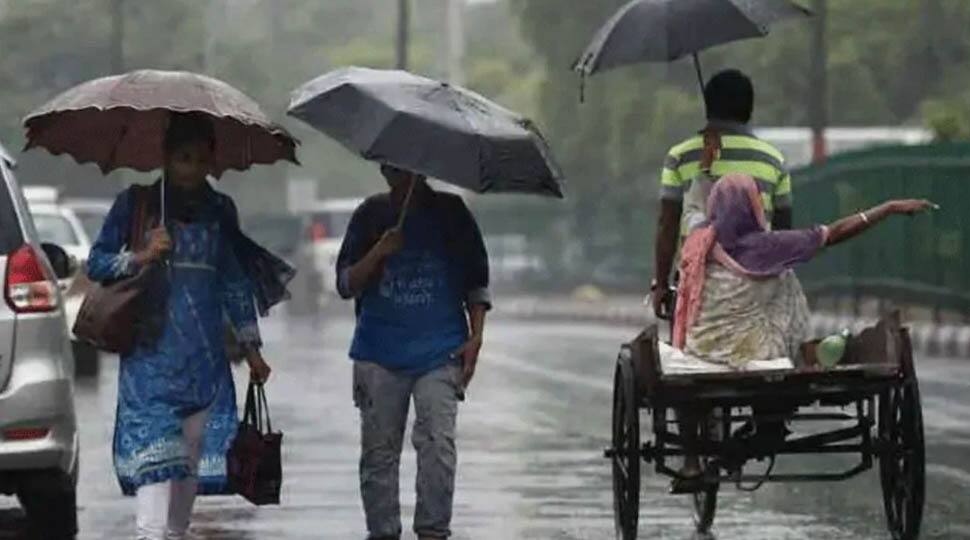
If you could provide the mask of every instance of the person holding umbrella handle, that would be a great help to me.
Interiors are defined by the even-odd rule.
[[[139,540],[179,539],[186,537],[196,494],[225,493],[225,452],[237,422],[233,382],[223,340],[226,319],[232,324],[256,381],[266,381],[272,371],[262,356],[253,283],[244,269],[250,259],[235,247],[242,239],[234,202],[227,196],[217,192],[207,182],[216,141],[210,117],[200,113],[173,113],[164,140],[164,164],[162,178],[150,187],[134,186],[119,195],[90,254],[88,273],[92,279],[102,283],[129,276],[160,262],[165,264],[153,274],[142,308],[144,319],[138,322],[139,341],[135,349],[122,355],[119,372],[118,408],[113,449],[116,472],[124,494],[137,497],[136,536]],[[132,219],[143,208],[154,227],[145,232],[144,249],[131,250]]]
[[[337,261],[338,289],[342,297],[356,301],[357,321],[350,356],[354,363],[354,400],[361,417],[361,491],[370,540],[401,537],[398,473],[410,402],[414,402],[416,418],[412,436],[418,459],[417,498],[413,528],[420,540],[433,540],[449,538],[457,458],[455,430],[458,405],[475,373],[483,340],[486,310],[490,309],[487,253],[477,224],[460,197],[435,191],[425,182],[425,176],[385,164],[381,169],[390,191],[368,198],[353,214]]]

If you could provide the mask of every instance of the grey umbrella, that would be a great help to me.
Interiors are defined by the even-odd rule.
[[[439,179],[479,193],[507,192],[530,193],[563,198],[562,175],[543,137],[529,120],[468,90],[402,71],[351,67],[335,70],[307,83],[294,91],[288,113],[336,140],[365,159],[393,165]]]
[[[616,12],[600,29],[573,67],[585,77],[620,66],[643,62],[670,62],[689,55],[693,55],[702,87],[703,81],[697,53],[713,46],[739,40],[767,35],[771,24],[789,18],[811,16],[809,10],[788,0],[633,0]]]

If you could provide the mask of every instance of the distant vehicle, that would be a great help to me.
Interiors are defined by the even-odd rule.
[[[57,204],[60,197],[60,192],[56,187],[39,185],[37,186],[27,186],[22,189],[23,193],[28,205],[33,204]]]
[[[68,253],[82,263],[86,261],[90,252],[92,242],[84,228],[83,224],[73,210],[58,204],[38,203],[28,202],[30,214],[31,213],[41,241],[53,243],[63,247]]]
[[[275,253],[288,259],[300,270],[295,283],[291,287],[294,298],[287,303],[288,309],[302,313],[316,309],[331,302],[336,296],[336,262],[343,239],[354,211],[364,200],[360,198],[335,198],[300,203],[299,208],[286,215],[262,215],[252,216],[244,220],[244,227],[255,240]]]
[[[297,275],[289,287],[293,297],[283,305],[288,312],[299,315],[311,314],[320,308],[322,280],[313,263],[312,258],[308,216],[285,214],[281,215],[258,215],[247,217],[244,221],[244,228],[254,241],[291,263],[297,268]]]
[[[916,145],[930,143],[933,138],[932,132],[924,128],[914,127],[832,127],[825,130],[826,150],[829,156],[840,153],[883,145]],[[811,128],[799,127],[766,127],[755,129],[756,135],[777,147],[785,155],[787,168],[793,169],[812,164],[813,154],[813,137]]]
[[[100,358],[98,351],[88,344],[74,339],[72,329],[90,283],[86,278],[84,269],[92,246],[92,238],[86,230],[84,223],[72,207],[60,201],[55,189],[42,186],[32,186],[26,195],[38,236],[41,241],[62,246],[65,251],[78,262],[79,271],[60,283],[64,296],[67,328],[72,338],[72,346],[79,376],[97,374]]]
[[[304,216],[280,214],[281,215],[256,215],[248,217],[244,220],[244,227],[248,235],[255,241],[275,254],[293,262],[299,257],[300,253],[309,243],[309,230],[307,220]]]
[[[33,538],[68,538],[64,528],[76,528],[76,486],[78,474],[79,442],[73,396],[74,363],[66,329],[63,302],[57,279],[66,279],[72,272],[71,259],[61,247],[41,242],[25,200],[13,174],[13,159],[0,144],[0,275],[4,276],[3,299],[0,303],[0,494],[17,495],[26,511]]]
[[[84,298],[91,284],[86,275],[86,263],[89,255],[90,247],[97,239],[112,205],[112,201],[105,199],[83,198],[72,198],[63,200],[60,204],[62,208],[74,214],[89,245],[80,260],[82,264],[82,270],[76,274],[65,294],[65,300],[68,326],[72,329]],[[100,354],[98,350],[89,344],[74,339],[72,331],[72,342],[78,375],[94,376],[99,369]]]
[[[309,206],[308,210],[303,214],[310,240],[310,250],[313,267],[322,279],[322,302],[326,303],[336,297],[336,267],[337,257],[353,213],[364,199],[359,198],[322,199]]]
[[[72,211],[80,222],[83,229],[89,240],[93,243],[98,238],[99,234],[112,205],[112,201],[103,199],[88,199],[73,198],[66,199],[60,204],[64,207]]]
[[[527,236],[519,234],[509,234],[507,235],[487,235],[484,240],[489,257],[490,276],[493,283],[508,285],[541,278],[547,273],[548,269],[546,263],[540,255],[530,252]]]

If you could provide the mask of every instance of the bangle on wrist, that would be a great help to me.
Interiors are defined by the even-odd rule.
[[[859,212],[859,216],[865,224],[870,224],[870,220],[865,211],[861,212]]]

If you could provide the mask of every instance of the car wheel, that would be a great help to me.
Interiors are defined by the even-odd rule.
[[[18,497],[27,517],[28,538],[41,538],[47,540],[74,540],[78,531],[75,481],[69,473],[59,470],[42,470],[25,475],[18,490]]]

